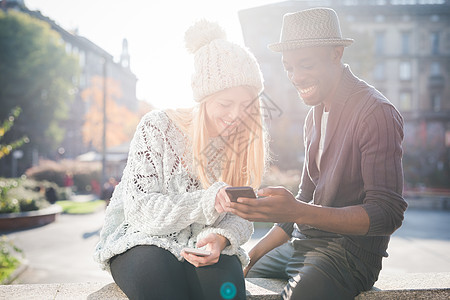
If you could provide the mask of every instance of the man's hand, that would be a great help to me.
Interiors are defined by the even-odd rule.
[[[250,260],[249,264],[243,269],[244,277],[246,277],[251,268],[254,266],[257,261],[267,253],[273,249],[283,244],[288,241],[290,237],[282,228],[277,226],[273,226],[267,234],[261,239],[258,242],[249,252],[249,256]]]
[[[301,206],[305,204],[295,199],[291,192],[282,187],[271,187],[269,188],[265,188],[258,191],[258,199],[246,198],[239,198],[237,202],[226,202],[226,211],[230,212],[250,221],[267,222],[296,222],[300,216],[298,211],[301,211]]]
[[[231,202],[226,204],[226,211],[233,213],[245,219],[252,221],[274,222],[278,223],[293,222],[299,224],[304,224],[322,230],[339,234],[360,235],[364,235],[368,232],[370,224],[369,216],[363,207],[358,205],[343,207],[329,207],[312,204],[296,200],[292,194],[284,188],[280,187],[270,187],[258,191],[258,196],[263,197],[258,199],[244,198],[239,198],[237,202]]]

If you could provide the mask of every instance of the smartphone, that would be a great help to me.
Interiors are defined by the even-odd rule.
[[[199,256],[208,256],[212,253],[211,252],[206,250],[195,248],[193,248],[187,247],[183,249],[186,253],[193,254]]]
[[[240,187],[227,187],[225,190],[228,196],[232,202],[236,202],[239,197],[250,198],[256,198],[256,195],[252,187],[248,186],[244,186]]]

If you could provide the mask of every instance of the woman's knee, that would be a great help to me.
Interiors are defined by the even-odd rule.
[[[193,267],[192,265],[188,267],[187,273],[194,299],[245,299],[245,280],[243,276],[242,266],[239,260],[236,256],[221,255],[218,263],[209,266],[198,268]]]
[[[130,299],[182,299],[187,293],[187,285],[184,278],[181,263],[169,252],[161,248],[154,246],[137,246],[111,259],[110,265],[113,278],[116,283]],[[173,282],[177,282],[177,289],[173,289]]]

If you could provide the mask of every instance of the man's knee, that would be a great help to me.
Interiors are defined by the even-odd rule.
[[[288,277],[286,272],[286,268],[288,264],[292,257],[292,254],[294,250],[291,243],[286,243],[272,250],[265,255],[258,261],[255,264],[249,271],[246,277],[253,278],[278,278],[287,279]]]
[[[325,274],[320,270],[312,266],[302,268],[299,274],[290,279],[283,292],[283,299],[289,299],[291,300],[300,299],[354,299],[355,296],[353,292],[346,288],[335,279]]]

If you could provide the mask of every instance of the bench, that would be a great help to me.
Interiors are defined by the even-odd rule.
[[[446,273],[416,273],[394,274],[383,274],[370,291],[364,292],[357,296],[355,300],[386,299],[450,299],[450,272]],[[93,300],[114,299],[118,300],[127,299],[123,293],[115,283],[99,283],[68,283],[4,285],[0,286],[0,299],[84,299]],[[247,295],[249,300],[277,300],[281,299],[280,294],[286,282],[278,279],[248,278],[246,280]]]

